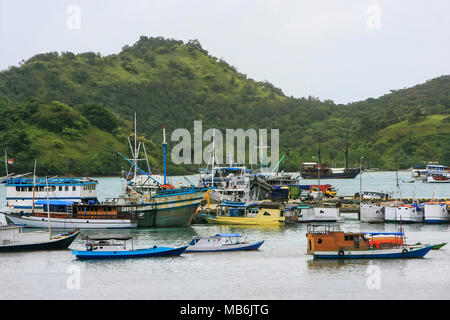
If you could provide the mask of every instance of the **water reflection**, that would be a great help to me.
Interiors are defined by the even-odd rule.
[[[366,259],[358,260],[333,259],[313,259],[311,255],[311,259],[307,260],[307,268],[314,271],[318,270],[329,271],[334,271],[349,267],[353,269],[362,267],[367,268],[370,261]]]

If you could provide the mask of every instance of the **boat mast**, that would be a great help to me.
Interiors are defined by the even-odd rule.
[[[164,170],[164,186],[166,183],[167,176],[166,171],[166,147],[167,145],[166,140],[165,127],[163,127],[163,152]]]
[[[50,219],[49,202],[49,194],[48,177],[48,171],[47,173],[46,180],[47,198],[47,210],[48,226],[48,230],[50,239],[51,241],[51,228]]]
[[[137,180],[136,181],[137,169],[136,171],[137,163],[137,156],[138,158],[137,151],[137,130],[136,115],[136,111],[134,114],[134,155],[133,164],[135,165],[134,168],[134,179],[135,185]]]
[[[214,173],[215,166],[214,168],[215,152],[215,129],[213,132],[212,155],[211,172],[211,187],[214,187],[214,178],[215,172]]]
[[[320,140],[319,138],[319,142],[318,157],[318,162],[317,166],[318,170],[318,190],[319,200],[321,200],[321,196],[320,181],[320,165],[321,161],[320,150]]]
[[[361,156],[360,159],[360,174],[359,172],[360,178],[360,192],[359,203],[361,207],[362,195],[362,160],[364,157],[365,156]]]
[[[268,147],[269,146],[265,146],[262,144],[262,140],[260,136],[260,145],[255,147],[255,148],[260,149],[260,172],[262,175],[263,171],[263,149],[267,149]]]
[[[5,164],[6,172],[6,176],[8,176],[8,168],[7,153],[5,148]]]
[[[34,205],[35,199],[35,192],[36,176],[36,169],[37,159],[35,159],[34,169],[33,178],[33,199],[32,210],[32,214],[34,213],[34,209],[35,203]]]
[[[345,157],[345,169],[349,168],[348,167],[348,131],[347,134],[346,142]]]

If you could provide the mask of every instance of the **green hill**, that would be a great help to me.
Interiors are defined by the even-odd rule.
[[[161,167],[161,127],[166,126],[169,133],[176,128],[193,129],[193,120],[202,120],[204,129],[213,127],[223,130],[227,128],[280,128],[280,145],[283,153],[289,149],[289,156],[281,167],[287,170],[298,169],[302,161],[310,161],[317,153],[319,140],[323,161],[343,166],[346,137],[348,133],[350,142],[350,159],[352,166],[362,154],[372,166],[381,168],[406,167],[421,161],[434,160],[449,163],[449,146],[448,117],[450,113],[450,76],[443,76],[411,88],[394,91],[382,97],[345,105],[337,105],[329,100],[321,101],[313,97],[302,98],[286,97],[281,90],[266,82],[259,82],[251,79],[226,62],[211,56],[195,39],[186,43],[171,39],[142,37],[132,46],[125,46],[120,53],[103,57],[93,52],[79,54],[54,52],[36,55],[18,67],[12,67],[0,73],[0,111],[7,117],[19,117],[28,114],[29,120],[15,124],[13,119],[0,130],[8,154],[13,154],[20,165],[22,158],[30,169],[30,159],[36,157],[43,165],[61,173],[116,174],[125,163],[112,153],[111,149],[127,150],[127,135],[132,131],[133,115],[137,112],[139,133],[146,137],[153,167]],[[80,123],[68,125],[61,130],[51,129],[53,124],[44,120],[53,118],[54,114],[62,122],[77,118]],[[196,166],[175,167],[170,165],[169,174],[181,174],[198,170]],[[28,144],[16,144],[12,141],[23,134]],[[63,105],[68,111],[62,114],[53,110],[55,105]],[[34,117],[37,111],[32,106],[37,104],[42,115],[39,119]],[[428,121],[433,123],[433,130],[426,131]],[[62,119],[63,114],[72,116]]]

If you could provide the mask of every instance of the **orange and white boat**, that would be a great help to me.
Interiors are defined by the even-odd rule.
[[[334,259],[351,258],[355,259],[396,258],[422,258],[432,249],[433,245],[424,245],[420,244],[412,245],[406,245],[405,236],[401,228],[399,232],[346,232],[340,231],[338,226],[328,225],[308,225],[306,237],[307,237],[307,254],[313,255],[314,258],[325,259]]]

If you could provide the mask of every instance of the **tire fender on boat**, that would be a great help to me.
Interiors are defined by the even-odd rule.
[[[338,255],[340,256],[344,256],[344,251],[343,250],[339,250]]]
[[[405,255],[409,252],[408,251],[406,248],[402,250],[402,254]]]

